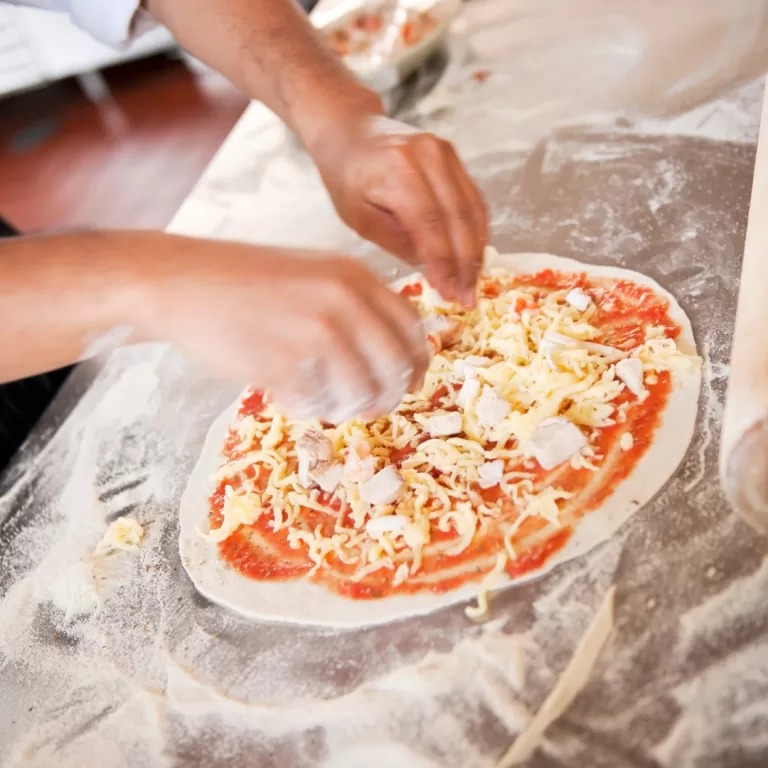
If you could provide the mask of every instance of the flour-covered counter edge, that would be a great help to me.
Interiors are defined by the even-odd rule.
[[[479,581],[444,594],[421,594],[389,597],[376,600],[352,600],[343,598],[303,579],[279,583],[250,580],[237,572],[219,558],[216,544],[200,536],[199,531],[207,528],[209,497],[215,488],[212,477],[219,468],[223,443],[239,405],[239,399],[215,420],[207,436],[199,459],[192,473],[180,505],[180,553],[184,567],[200,593],[213,601],[254,619],[345,628],[353,628],[385,623],[432,612],[474,598],[482,587]],[[685,455],[694,433],[702,373],[697,369],[680,385],[673,388],[652,444],[631,473],[602,505],[585,516],[565,546],[551,558],[542,569],[514,580],[497,580],[486,588],[495,590],[538,578],[562,563],[582,555],[608,539],[639,509],[656,495],[672,476]],[[489,268],[500,267],[523,273],[533,273],[548,269],[628,280],[647,286],[670,302],[669,316],[683,329],[677,341],[680,350],[695,355],[695,343],[691,323],[674,297],[653,280],[637,272],[616,267],[596,266],[549,254],[492,254],[485,265]],[[412,276],[397,282],[401,285],[414,280]]]

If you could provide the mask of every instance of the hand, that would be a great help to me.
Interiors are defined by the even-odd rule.
[[[475,285],[481,267],[484,248],[488,240],[488,222],[483,198],[458,158],[451,144],[431,134],[419,132],[409,126],[381,117],[373,117],[335,120],[331,129],[324,130],[310,149],[333,201],[342,219],[362,236],[425,271],[428,281],[447,299],[473,306],[475,301]]]
[[[147,332],[173,342],[223,376],[270,391],[274,399],[296,418],[318,418],[337,423],[367,412],[386,413],[395,408],[408,388],[420,383],[429,360],[420,320],[407,301],[395,294],[358,262],[333,255],[161,236],[160,268],[152,268],[149,278],[152,311],[148,312]]]

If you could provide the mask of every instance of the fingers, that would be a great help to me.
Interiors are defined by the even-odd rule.
[[[383,154],[392,159],[392,167],[382,171],[384,182],[364,191],[365,199],[370,203],[392,213],[409,237],[413,250],[412,261],[425,266],[428,280],[447,300],[460,301],[461,295],[458,270],[449,231],[446,225],[444,212],[429,182],[422,173],[419,163],[414,160],[410,146],[396,146]]]
[[[390,359],[407,359],[410,373],[405,381],[406,391],[411,391],[421,385],[430,361],[430,356],[422,324],[418,315],[409,302],[377,281],[376,290],[368,296],[370,302],[377,310],[382,318],[395,346],[390,350]],[[402,397],[402,392],[396,396],[398,405]],[[395,406],[384,409],[385,413],[391,411]],[[382,375],[386,375],[386,371],[381,371]]]
[[[429,364],[429,355],[420,320],[417,314],[407,301],[390,291],[387,286],[359,264],[352,262],[347,265],[354,272],[353,278],[361,290],[356,296],[357,302],[352,301],[343,308],[344,315],[354,330],[360,348],[366,356],[380,388],[380,397],[368,411],[380,413],[389,413],[400,403],[405,392],[421,382]]]
[[[430,134],[411,135],[401,146],[388,147],[384,153],[391,159],[386,185],[367,190],[365,199],[379,208],[391,213],[407,234],[414,253],[409,260],[426,265],[427,279],[446,298],[473,307],[475,300],[475,287],[488,237],[487,214],[482,196],[466,172],[450,144]],[[384,232],[387,222],[378,216],[369,215],[372,231],[365,234],[388,248],[402,244],[396,241],[397,232],[393,228],[391,233]]]
[[[471,290],[471,305],[475,306],[476,294],[475,288],[483,266],[485,248],[489,241],[489,228],[487,207],[484,199],[479,189],[464,168],[452,145],[446,144],[449,164],[452,168],[454,178],[463,191],[466,200],[468,204],[469,216],[474,235],[474,244],[469,261],[466,265],[468,278],[467,285]]]
[[[407,389],[421,381],[428,365],[428,353],[418,317],[406,300],[394,294],[369,271],[353,261],[333,260],[328,278],[315,286],[315,297],[322,307],[312,323],[310,337],[297,340],[297,357],[303,355],[296,367],[289,387],[280,386],[274,390],[274,398],[296,418],[317,418],[334,423],[345,421],[364,413],[389,413],[397,407]]]
[[[482,257],[487,238],[487,229],[484,205],[478,191],[462,166],[453,148],[450,144],[432,136],[424,135],[421,152],[425,174],[444,213],[445,224],[450,234],[462,301],[467,306],[474,306],[476,281],[482,264]]]

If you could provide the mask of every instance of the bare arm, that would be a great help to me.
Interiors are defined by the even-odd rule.
[[[425,270],[430,282],[447,298],[473,305],[475,284],[489,233],[484,201],[449,143],[433,135],[415,131],[392,121],[382,121],[383,108],[377,95],[356,81],[331,51],[293,0],[144,0],[148,10],[171,30],[184,47],[237,84],[250,96],[263,101],[294,130],[312,156],[341,218],[363,237]]]
[[[262,101],[289,125],[311,151],[319,140],[326,125],[347,119],[349,115],[382,115],[383,111],[379,97],[356,81],[315,31],[301,8],[291,0],[145,0],[147,8],[154,17],[170,29],[180,44],[233,82],[252,98]]]
[[[3,333],[0,348],[0,382],[9,381],[67,365],[79,359],[91,343],[112,329],[127,322],[129,314],[128,307],[134,303],[136,281],[132,274],[136,268],[126,269],[131,251],[137,247],[140,235],[80,233],[45,237],[28,237],[5,240],[0,243],[0,327]],[[133,311],[138,313],[141,307],[136,303]]]

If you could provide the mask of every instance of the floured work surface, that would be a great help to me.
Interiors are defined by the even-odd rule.
[[[0,764],[33,766],[233,765],[326,766],[493,766],[550,691],[609,586],[617,584],[615,632],[586,690],[550,730],[530,766],[740,766],[768,762],[768,739],[762,726],[768,687],[763,661],[768,653],[766,544],[729,512],[717,484],[717,441],[755,146],[681,136],[572,133],[542,144],[530,153],[488,155],[471,166],[491,202],[496,246],[503,251],[541,251],[644,271],[676,295],[692,322],[705,363],[699,427],[685,462],[671,483],[607,544],[539,580],[504,592],[493,603],[493,621],[482,627],[468,623],[461,606],[391,625],[349,632],[261,624],[227,613],[199,597],[181,568],[177,551],[179,498],[210,422],[235,395],[160,347],[126,350],[116,354],[55,438],[2,499],[0,537]],[[135,517],[147,532],[141,550],[101,560],[88,558],[110,520],[123,513]]]

